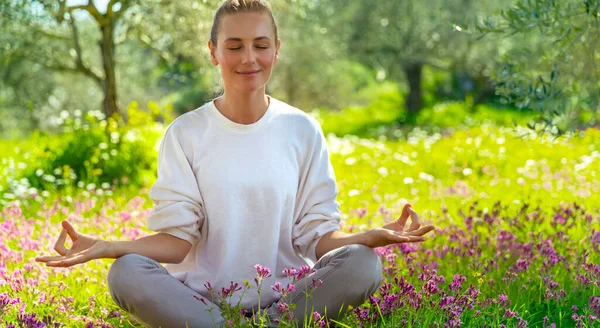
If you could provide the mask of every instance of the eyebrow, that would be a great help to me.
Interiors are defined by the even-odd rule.
[[[230,37],[232,38],[228,38],[223,42],[232,41],[242,41],[242,39],[235,37]],[[266,36],[262,36],[254,39],[254,41],[265,40],[263,39],[269,40],[271,39]]]

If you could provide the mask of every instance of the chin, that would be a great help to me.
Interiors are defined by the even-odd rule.
[[[263,90],[265,90],[265,85],[267,84],[252,84],[245,83],[247,84],[240,84],[236,86],[236,89],[241,92],[246,93],[250,93],[258,91],[262,89]]]

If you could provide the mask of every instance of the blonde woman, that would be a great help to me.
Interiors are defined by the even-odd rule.
[[[265,86],[277,61],[281,43],[270,6],[265,0],[226,0],[217,11],[208,44],[212,63],[219,67],[224,85],[223,95],[178,118],[168,127],[160,146],[158,177],[149,194],[155,205],[147,220],[148,228],[158,233],[133,241],[108,242],[79,234],[65,221],[55,249],[61,256],[37,258],[49,266],[66,267],[98,258],[115,258],[108,275],[110,293],[117,304],[150,327],[211,327],[225,322],[219,311],[207,312],[208,306],[218,308],[216,304],[205,304],[197,299],[212,300],[204,285],[208,280],[217,292],[234,281],[254,280],[256,264],[271,268],[272,276],[264,279],[260,303],[262,308],[266,308],[274,327],[280,315],[277,304],[281,295],[270,288],[278,280],[284,287],[290,280],[282,270],[309,265],[316,271],[297,283],[289,299],[296,307],[293,312],[301,327],[305,316],[315,311],[334,319],[350,306],[357,307],[376,291],[382,280],[382,263],[372,248],[403,242],[421,242],[433,226],[420,227],[417,213],[407,204],[398,220],[383,227],[354,234],[341,232],[339,226],[340,216],[335,178],[322,130],[317,121],[302,111],[265,94]],[[247,292],[241,303],[251,313],[258,309],[257,293]],[[323,282],[306,301],[305,291],[318,279]],[[75,242],[70,250],[63,244],[67,235]],[[403,227],[410,215],[412,223],[406,231]]]

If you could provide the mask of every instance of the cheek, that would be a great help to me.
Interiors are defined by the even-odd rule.
[[[236,65],[238,61],[238,56],[235,54],[230,52],[228,53],[221,54],[220,58],[220,62],[222,65],[223,66],[227,67]]]
[[[272,66],[274,61],[275,54],[273,53],[264,53],[259,56],[258,59],[264,67],[265,66]]]

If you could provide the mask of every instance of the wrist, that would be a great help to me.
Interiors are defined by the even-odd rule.
[[[117,247],[116,243],[111,241],[107,241],[101,240],[100,242],[104,243],[105,253],[105,258],[115,259],[119,257],[117,253]]]
[[[370,246],[369,240],[369,234],[371,231],[371,229],[367,229],[367,230],[362,231],[354,234],[354,243],[356,244],[360,244],[371,247]]]

